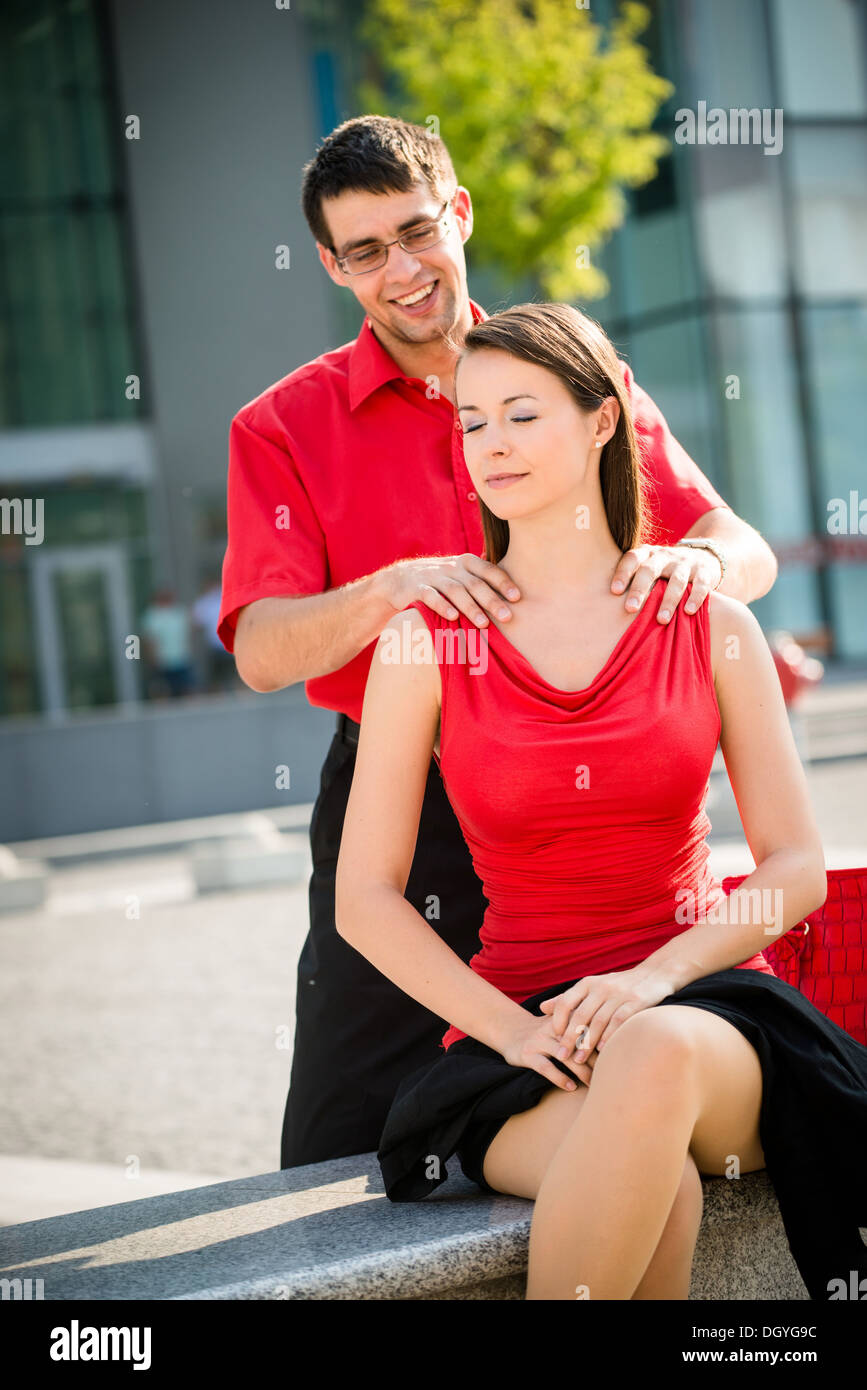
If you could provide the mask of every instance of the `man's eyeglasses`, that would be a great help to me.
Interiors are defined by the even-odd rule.
[[[454,194],[444,203],[437,219],[413,228],[392,242],[372,245],[352,252],[343,257],[336,257],[337,264],[345,274],[356,275],[379,269],[386,263],[390,246],[398,244],[409,253],[425,251],[443,240],[448,232],[448,219],[444,212],[451,204]]]

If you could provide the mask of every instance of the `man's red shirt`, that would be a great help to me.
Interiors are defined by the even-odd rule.
[[[232,652],[238,613],[243,606],[267,597],[317,594],[372,573],[402,558],[484,552],[479,504],[464,459],[458,417],[450,400],[433,395],[422,378],[407,378],[376,337],[366,316],[357,338],[297,368],[242,407],[233,419],[229,436],[228,529],[218,633],[226,649]],[[643,458],[647,519],[642,538],[645,543],[670,543],[682,537],[708,509],[728,505],[671,433],[660,411],[622,363]],[[366,680],[376,638],[341,669],[305,682],[310,704],[339,711],[360,722]],[[487,319],[486,311],[470,299],[474,323]]]

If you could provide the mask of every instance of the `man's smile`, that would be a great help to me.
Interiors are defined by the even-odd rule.
[[[426,306],[437,298],[439,279],[430,281],[404,296],[388,301],[398,305],[405,310],[419,312],[419,306]]]

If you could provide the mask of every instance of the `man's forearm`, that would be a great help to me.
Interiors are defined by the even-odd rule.
[[[758,532],[727,508],[716,507],[706,512],[685,535],[691,538],[706,538],[719,541],[726,557],[726,574],[718,590],[745,603],[753,602],[769,591],[777,578],[777,562],[772,550]]]
[[[265,598],[248,605],[239,614],[235,637],[235,655],[238,672],[247,685],[258,692],[269,692],[337,670],[348,663],[376,638],[395,611],[384,593],[380,571],[334,589],[315,595]]]

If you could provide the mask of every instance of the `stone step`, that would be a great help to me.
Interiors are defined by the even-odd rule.
[[[224,1182],[7,1227],[0,1234],[3,1279],[40,1280],[45,1300],[417,1300],[524,1299],[532,1201],[485,1194],[461,1173],[456,1156],[449,1161],[447,1181],[422,1202],[392,1203],[385,1196],[376,1155],[371,1153]],[[733,1180],[717,1177],[703,1179],[705,1207],[694,1261],[690,1300],[805,1300],[809,1297],[790,1254],[772,1185],[763,1170]]]

